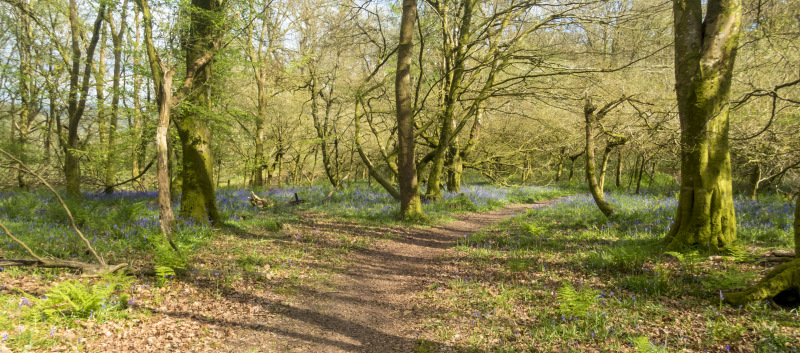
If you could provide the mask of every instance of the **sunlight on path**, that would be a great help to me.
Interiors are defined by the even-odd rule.
[[[233,351],[256,352],[412,352],[419,334],[415,331],[418,318],[424,313],[415,313],[410,306],[411,299],[424,290],[427,282],[437,274],[437,261],[458,237],[470,234],[486,226],[524,212],[528,209],[550,205],[552,200],[533,204],[514,204],[491,212],[460,215],[457,221],[425,229],[413,229],[398,227],[390,229],[397,237],[386,241],[379,241],[371,249],[354,252],[349,255],[353,265],[347,272],[334,278],[334,290],[320,292],[298,292],[292,302],[280,305],[281,310],[244,333],[227,348]]]

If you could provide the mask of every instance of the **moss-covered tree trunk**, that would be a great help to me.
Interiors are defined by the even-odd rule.
[[[758,196],[759,185],[761,181],[762,174],[761,172],[760,163],[756,162],[750,175],[750,183],[749,198],[754,201],[757,200]]]
[[[590,191],[596,204],[603,214],[609,218],[614,217],[616,213],[610,204],[604,198],[602,187],[597,180],[596,174],[595,151],[594,125],[598,123],[609,112],[628,98],[625,97],[608,103],[598,110],[597,106],[593,104],[588,94],[585,99],[584,111],[586,148],[585,167],[586,178],[589,185]],[[604,160],[603,164],[606,164],[608,152],[604,153]]]
[[[796,258],[800,258],[800,194],[795,196],[796,200],[796,205],[793,224],[794,228],[795,254]]]
[[[582,151],[572,156],[568,156],[571,162],[568,177],[568,182],[571,182],[572,178],[573,178],[576,161],[585,151]]]
[[[687,246],[702,246],[715,250],[736,240],[736,227],[732,193],[729,145],[729,102],[731,79],[738,42],[742,10],[740,0],[708,0],[705,18],[703,18],[704,7],[702,0],[678,0],[673,2],[675,46],[675,67],[676,89],[681,130],[681,188],[675,220],[666,238],[669,250]]]
[[[463,162],[461,158],[461,153],[458,138],[454,138],[448,151],[447,170],[447,190],[451,192],[460,192],[463,172]]]
[[[641,157],[641,162],[639,166],[638,167],[638,171],[636,179],[637,181],[635,192],[636,195],[640,194],[642,180],[646,166],[647,158],[646,154],[643,153]]]
[[[413,51],[413,42],[417,0],[402,0],[402,12],[399,39],[395,88],[395,94],[397,109],[398,155],[398,168],[400,199],[400,212],[399,217],[403,219],[416,219],[424,216],[422,209],[418,185],[418,178],[415,157],[415,150],[412,103],[412,91],[410,81],[410,70]]]
[[[556,168],[556,173],[555,182],[559,182],[562,175],[564,160],[566,156],[565,154],[566,148],[562,147],[558,156]]]
[[[218,223],[219,219],[215,196],[215,185],[213,181],[213,164],[211,150],[211,134],[208,127],[211,111],[211,96],[210,98],[213,60],[209,60],[201,69],[197,70],[191,86],[193,92],[187,98],[188,107],[181,110],[176,121],[182,147],[182,187],[180,216],[200,222]],[[186,66],[187,72],[191,71],[200,58],[215,50],[215,44],[221,33],[224,12],[218,0],[192,0],[191,23],[190,33],[186,41]]]
[[[616,167],[615,186],[618,188],[622,187],[621,186],[621,177],[622,173],[623,165],[622,153],[621,150],[618,150],[617,163]]]

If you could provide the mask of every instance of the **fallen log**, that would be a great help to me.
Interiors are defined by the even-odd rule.
[[[251,191],[249,198],[250,204],[256,207],[263,208],[268,207],[273,205],[273,204],[270,200],[260,198]]]
[[[305,202],[305,200],[299,198],[296,192],[295,191],[294,196],[295,200],[289,202],[290,205],[295,205],[300,204]]]
[[[80,270],[85,275],[96,275],[115,272],[128,266],[126,263],[104,266],[97,264],[88,263],[77,261],[54,259],[44,258],[39,260],[31,259],[0,259],[0,267],[32,267],[55,268],[67,268]]]

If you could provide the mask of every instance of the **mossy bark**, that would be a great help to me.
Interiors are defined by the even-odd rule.
[[[736,227],[732,193],[729,145],[729,101],[731,80],[738,42],[742,10],[740,0],[712,0],[707,2],[706,15],[703,19],[704,7],[701,0],[678,0],[673,3],[675,44],[675,66],[676,88],[681,129],[681,188],[675,220],[666,238],[668,249],[676,249],[688,246],[700,246],[715,250],[736,240]]]
[[[562,147],[559,154],[556,167],[556,173],[555,182],[559,182],[561,178],[563,169],[564,160],[566,156],[565,155],[565,151],[566,149]]]
[[[419,193],[417,169],[415,158],[415,152],[412,101],[412,93],[410,81],[410,71],[413,52],[413,41],[417,4],[417,0],[403,0],[398,50],[395,86],[395,94],[397,109],[398,155],[398,168],[400,199],[400,214],[398,215],[401,219],[412,220],[426,217],[423,212]]]
[[[616,167],[615,186],[618,188],[622,187],[621,186],[621,179],[623,163],[622,154],[621,150],[619,150],[618,153],[617,163]]]
[[[177,123],[182,148],[181,193],[181,205],[180,216],[192,219],[197,222],[208,222],[217,223],[219,219],[215,197],[215,186],[213,182],[213,163],[211,154],[210,143],[211,134],[207,126],[207,117],[201,116],[195,112],[182,112],[179,125]]]
[[[454,139],[448,151],[447,168],[447,189],[448,191],[457,193],[461,191],[461,186],[463,171],[463,162],[461,156],[459,143],[457,138]]]
[[[760,163],[756,162],[750,175],[750,183],[749,198],[754,201],[757,200],[759,187],[762,175],[760,165]]]
[[[585,138],[586,142],[585,149],[586,154],[585,161],[585,170],[587,182],[589,185],[590,191],[597,206],[606,217],[610,218],[614,217],[616,213],[611,205],[605,199],[603,193],[602,186],[597,180],[596,172],[595,153],[594,125],[606,116],[605,115],[628,98],[624,97],[608,103],[599,109],[592,103],[591,98],[587,95],[585,99],[584,109],[585,125]],[[609,142],[604,153],[603,170],[607,162],[608,154],[613,143]],[[622,140],[625,140],[623,136]]]
[[[208,127],[211,111],[211,97],[210,97],[213,60],[209,60],[201,69],[197,70],[192,83],[192,94],[186,99],[190,104],[178,113],[176,123],[182,146],[182,168],[181,173],[182,185],[180,216],[202,223],[207,222],[218,223],[219,219],[215,196],[215,185],[213,181],[213,164],[211,150],[211,134]],[[197,60],[214,50],[214,44],[219,35],[223,25],[221,20],[224,13],[218,0],[192,0],[193,7],[190,34],[185,40],[187,73],[192,70]]]
[[[795,251],[796,257],[800,257],[800,193],[796,197],[796,206],[794,216],[794,233]]]
[[[795,290],[800,289],[800,258],[793,261],[780,265],[771,271],[754,286],[745,290],[740,292],[728,293],[723,295],[725,301],[734,305],[744,305],[748,303],[770,300],[782,292],[789,290]]]

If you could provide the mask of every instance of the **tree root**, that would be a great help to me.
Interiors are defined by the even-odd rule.
[[[79,269],[84,275],[98,275],[115,272],[128,266],[126,263],[106,266],[95,264],[76,261],[53,259],[43,259],[39,260],[23,259],[0,259],[0,267],[12,266],[27,267],[61,268]]]
[[[767,300],[771,300],[785,292],[790,291],[797,291],[800,287],[800,259],[796,259],[788,263],[784,264],[777,267],[770,272],[754,286],[743,291],[724,294],[724,300],[729,303],[735,305],[744,305],[748,303]]]

